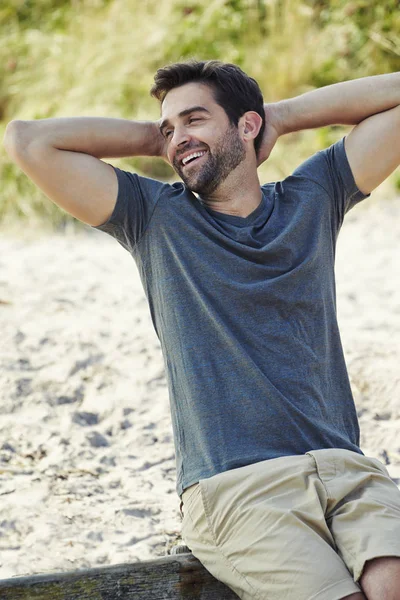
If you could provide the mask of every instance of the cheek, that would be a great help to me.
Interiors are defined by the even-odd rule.
[[[173,163],[173,154],[171,150],[167,148],[167,158],[170,164],[172,165]]]

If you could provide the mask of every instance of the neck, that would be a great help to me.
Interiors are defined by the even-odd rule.
[[[209,208],[219,212],[245,218],[253,212],[259,205],[262,199],[262,193],[256,168],[250,173],[231,173],[226,179],[212,194],[205,196],[200,196],[201,202]]]

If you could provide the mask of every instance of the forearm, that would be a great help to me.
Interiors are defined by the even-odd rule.
[[[400,105],[400,72],[396,73],[374,76],[336,84],[317,89],[297,97],[268,105],[266,112],[268,119],[268,110],[279,135],[301,130],[336,124],[355,125],[372,115],[386,111]]]
[[[60,150],[67,150],[89,154],[97,158],[107,158],[133,156],[160,156],[162,152],[162,138],[157,124],[152,122],[143,122],[109,118],[85,117],[75,118],[55,118],[31,121],[14,121],[9,124],[6,131],[5,143],[18,149],[22,149],[32,143],[48,145]]]

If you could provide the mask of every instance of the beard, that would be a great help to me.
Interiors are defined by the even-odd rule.
[[[240,138],[238,130],[235,126],[231,125],[227,131],[217,140],[213,154],[208,147],[205,163],[197,168],[193,169],[192,172],[185,173],[179,160],[174,160],[173,165],[176,171],[183,181],[186,186],[192,191],[204,196],[212,194],[234,169],[245,159],[246,155],[244,144]],[[193,152],[197,149],[193,147]]]

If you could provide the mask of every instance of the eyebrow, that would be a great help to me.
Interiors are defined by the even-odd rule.
[[[178,115],[179,119],[180,118],[184,117],[191,113],[196,112],[204,112],[208,114],[212,114],[205,107],[201,106],[194,106],[180,112]],[[162,133],[165,128],[169,125],[170,125],[170,121],[167,119],[162,121],[159,128],[161,132]]]

